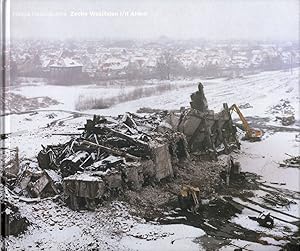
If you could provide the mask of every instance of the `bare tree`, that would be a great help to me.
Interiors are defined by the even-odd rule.
[[[142,75],[141,68],[138,63],[134,62],[130,62],[126,68],[126,72],[127,80],[129,80],[142,79]]]
[[[173,55],[169,52],[166,51],[158,58],[156,68],[157,66],[157,71],[161,79],[168,79],[169,81],[170,77],[171,69],[171,65],[174,60],[174,59]]]
[[[161,79],[165,79],[169,80],[172,74],[173,76],[180,75],[184,75],[186,72],[185,68],[180,61],[177,60],[171,52],[167,51],[165,51],[158,59],[157,61],[156,68],[158,74]]]

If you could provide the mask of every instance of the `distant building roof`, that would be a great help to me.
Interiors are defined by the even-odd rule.
[[[56,61],[52,64],[51,63],[50,67],[82,67],[83,65],[74,60],[70,58],[60,58],[60,59]]]

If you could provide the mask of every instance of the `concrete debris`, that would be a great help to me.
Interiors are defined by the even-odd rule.
[[[277,113],[286,112],[290,112],[290,113],[294,111],[294,107],[292,106],[290,101],[287,99],[281,99],[279,103],[276,105],[271,107],[271,112],[276,114]]]
[[[282,121],[281,122],[281,124],[285,126],[287,126],[291,125],[295,123],[295,116],[292,114],[284,114],[280,116],[276,116],[276,120]]]
[[[179,131],[184,133],[188,142],[188,146],[192,152],[200,152],[209,153],[213,156],[216,156],[220,153],[228,153],[234,149],[240,147],[240,144],[236,136],[236,128],[233,124],[229,109],[227,104],[223,104],[223,110],[217,114],[212,110],[208,110],[207,102],[203,90],[203,86],[199,82],[198,91],[191,96],[192,101],[191,104],[191,108],[182,113],[179,121],[178,128]]]
[[[3,201],[1,204],[1,236],[5,237],[6,236],[10,235],[14,235],[16,236],[24,232],[29,224],[28,220],[24,217],[21,216],[18,207],[14,205],[7,201]]]
[[[290,157],[290,158],[283,160],[282,163],[279,164],[281,168],[282,167],[287,167],[296,168],[300,168],[300,156],[293,156],[289,155]]]
[[[241,169],[240,162],[234,161],[233,157],[230,155],[228,155],[227,158],[227,163],[224,171],[222,171],[220,175],[225,182],[226,185],[228,186],[234,181],[238,180],[242,178],[241,173]]]
[[[271,212],[263,212],[257,217],[249,216],[249,218],[258,222],[260,226],[262,226],[268,228],[273,228],[274,224],[274,220],[270,213]]]
[[[291,125],[295,123],[295,118],[294,113],[295,115],[295,109],[291,104],[291,102],[287,99],[281,99],[279,103],[280,104],[275,105],[270,108],[270,112],[275,115],[276,115],[275,118],[276,122],[278,120],[280,121],[282,125],[287,126]]]
[[[198,91],[197,91],[191,95],[191,100],[190,104],[191,108],[197,110],[201,112],[206,112],[208,110],[208,106],[206,98],[204,94],[203,86],[202,83],[199,83],[198,86]]]
[[[18,205],[15,201],[7,196],[4,196],[4,198],[1,198],[1,226],[0,230],[1,232],[1,236],[4,237],[9,235],[13,235],[16,236],[24,232],[27,228],[29,224],[29,222],[26,217],[23,217],[20,212]],[[5,194],[4,187],[1,183],[1,194]]]
[[[8,180],[9,179],[15,179],[17,176],[20,170],[19,169],[19,152],[18,148],[14,148],[16,149],[2,149],[1,152],[1,156],[0,163],[2,168],[3,166],[3,178],[5,178],[7,182]]]
[[[139,191],[144,186],[157,183],[166,179],[171,179],[177,175],[184,175],[179,163],[192,163],[190,155],[197,152],[198,156],[205,156],[210,159],[216,159],[219,153],[228,153],[239,146],[236,134],[227,105],[223,105],[224,109],[218,113],[208,109],[207,101],[205,97],[202,84],[199,82],[198,91],[191,95],[191,109],[182,108],[178,111],[158,111],[142,115],[129,112],[115,117],[108,117],[94,115],[93,119],[88,119],[83,127],[78,129],[83,132],[79,135],[74,134],[71,140],[63,144],[43,146],[37,157],[37,163],[18,163],[15,156],[15,165],[13,169],[6,165],[9,171],[2,177],[6,178],[12,175],[14,180],[10,184],[10,188],[19,196],[39,198],[44,198],[61,195],[72,209],[77,210],[84,208],[93,210],[96,204],[116,197],[128,190]]]
[[[88,120],[83,128],[78,128],[84,131],[82,135],[62,145],[48,146],[43,148],[38,155],[38,159],[39,167],[44,170],[51,169],[61,174],[63,178],[63,185],[64,193],[71,208],[76,209],[85,208],[92,209],[95,203],[117,196],[125,189],[139,190],[142,186],[168,178],[172,178],[174,175],[173,165],[180,161],[189,157],[186,139],[182,133],[175,131],[169,123],[172,121],[171,116],[167,111],[142,117],[135,114],[128,113],[123,116],[114,117],[106,117],[94,116],[93,120]]]
[[[44,170],[41,174],[41,176],[34,182],[28,184],[33,197],[44,197],[53,196],[57,194],[58,192],[51,177],[50,176],[47,171],[49,170]]]
[[[80,173],[82,174],[77,174],[69,176],[64,179],[64,191],[65,195],[69,197],[69,204],[72,209],[76,210],[80,208],[80,202],[86,204],[87,209],[93,210],[95,206],[95,199],[100,199],[103,195],[105,190],[104,183],[101,177],[97,176],[94,174],[84,173]]]
[[[288,207],[289,205],[297,203],[295,201],[288,199],[280,195],[276,194],[267,194],[264,196],[262,196],[263,200],[269,204],[273,205],[274,206]]]
[[[64,194],[71,208],[76,209],[85,208],[92,209],[96,203],[117,196],[127,189],[140,190],[143,186],[157,182],[167,178],[172,178],[176,173],[176,163],[190,158],[190,151],[199,153],[215,159],[219,153],[227,153],[240,146],[236,137],[228,106],[224,103],[224,108],[219,114],[209,110],[202,86],[199,82],[198,91],[191,96],[191,110],[181,109],[181,112],[160,111],[142,116],[134,113],[127,113],[123,116],[111,117],[94,116],[93,119],[88,119],[85,125],[79,130],[83,130],[82,135],[64,144],[43,147],[38,156],[39,167],[44,170],[51,169],[62,174]],[[224,147],[218,150],[217,147]]]
[[[253,106],[248,103],[244,103],[246,104],[240,104],[238,107],[241,109],[246,109],[253,108]]]
[[[5,97],[4,95],[0,98],[0,102],[5,105],[7,111],[12,112],[10,113],[20,112],[31,111],[36,109],[45,108],[49,107],[50,106],[59,104],[59,102],[46,96],[38,97],[33,97],[29,98],[19,94],[17,94],[10,92],[5,92]]]
[[[52,170],[47,170],[37,171],[25,170],[19,178],[19,182],[18,184],[21,191],[27,191],[31,197],[37,197],[42,198],[54,196],[59,193],[59,189],[57,187],[61,183],[58,178],[53,178],[57,176],[59,176]]]

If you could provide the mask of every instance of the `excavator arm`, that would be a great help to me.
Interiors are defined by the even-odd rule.
[[[252,141],[256,141],[260,140],[263,134],[262,135],[262,131],[255,129],[251,128],[248,123],[247,121],[240,110],[236,104],[233,104],[230,108],[229,110],[237,113],[239,117],[242,122],[244,128],[246,132],[245,139],[252,140]]]

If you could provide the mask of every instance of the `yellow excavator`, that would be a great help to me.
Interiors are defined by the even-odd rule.
[[[229,109],[231,112],[234,111],[237,113],[241,121],[242,121],[243,127],[246,132],[244,139],[251,141],[260,141],[263,134],[261,130],[255,129],[250,127],[247,121],[236,104],[233,104]]]
[[[192,213],[196,214],[198,209],[200,205],[199,200],[200,191],[198,187],[194,187],[189,185],[182,185],[180,192],[178,195],[178,198],[179,204],[182,209],[186,209],[191,210]]]

